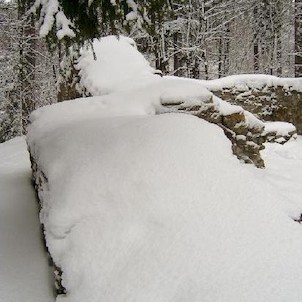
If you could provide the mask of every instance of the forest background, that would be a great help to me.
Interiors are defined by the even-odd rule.
[[[0,143],[19,135],[25,134],[29,116],[33,110],[44,105],[77,97],[85,92],[75,90],[79,79],[77,71],[74,67],[81,47],[91,43],[93,39],[112,34],[124,34],[134,39],[138,48],[155,68],[165,74],[205,80],[223,77],[228,75],[248,73],[276,75],[282,77],[302,77],[302,0],[180,0],[176,1],[160,0],[143,1],[123,0],[79,0],[75,1],[61,0],[26,0],[10,1],[0,0]]]

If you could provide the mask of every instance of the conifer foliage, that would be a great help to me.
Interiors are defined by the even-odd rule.
[[[83,44],[85,41],[102,36],[106,33],[118,33],[122,29],[129,32],[132,26],[136,26],[139,28],[146,28],[150,34],[154,33],[154,24],[163,20],[165,12],[170,9],[169,0],[153,0],[149,1],[145,0],[140,1],[128,0],[40,0],[36,0],[33,5],[31,11],[37,14],[40,20],[40,35],[48,37],[51,40],[64,39],[67,44],[75,43]]]

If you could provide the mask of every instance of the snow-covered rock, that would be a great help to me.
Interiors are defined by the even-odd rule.
[[[99,40],[95,39],[92,44],[88,44],[81,49],[81,54],[76,63],[71,73],[78,73],[79,83],[71,82],[67,89],[71,93],[66,93],[64,85],[61,88],[60,95],[69,95],[70,98],[78,97],[79,92],[86,95],[100,96],[112,93],[132,91],[135,89],[157,89],[154,84],[163,80],[151,66],[139,51],[137,50],[135,42],[131,39],[123,36],[108,36]],[[269,121],[280,121],[293,123],[296,127],[298,133],[302,133],[302,78],[279,78],[274,76],[257,74],[244,74],[242,75],[235,75],[215,80],[205,81],[186,79],[175,77],[164,77],[165,80],[175,80],[202,86],[206,89],[213,92],[217,96],[233,105],[237,105],[254,114],[261,119]],[[172,102],[178,102],[177,95],[181,95],[182,86],[174,86],[175,92],[169,91],[170,96],[165,96],[171,98],[171,92],[176,98]],[[227,106],[233,112],[236,107]],[[167,99],[167,103],[171,100]]]
[[[45,177],[43,187],[39,192],[42,207],[40,218],[45,227],[47,245],[56,265],[62,269],[62,283],[68,293],[56,299],[63,302],[132,301],[222,301],[226,302],[241,301],[253,302],[300,301],[302,293],[302,227],[286,214],[277,195],[262,182],[263,174],[261,170],[242,164],[232,155],[231,145],[220,128],[196,117],[182,114],[149,115],[148,107],[141,107],[139,114],[136,106],[128,106],[127,111],[104,100],[93,101],[84,99],[58,104],[35,112],[27,139],[33,159]]]
[[[297,132],[296,128],[293,124],[284,122],[266,122],[264,131],[267,138],[266,140],[269,142],[274,142],[278,143],[283,144],[287,142],[292,139],[296,139],[297,137]]]

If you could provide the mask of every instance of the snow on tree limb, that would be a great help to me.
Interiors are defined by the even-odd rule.
[[[62,11],[59,11],[56,15],[56,23],[57,29],[60,28],[57,32],[56,34],[59,40],[63,39],[66,35],[67,36],[72,38],[76,36],[75,35],[74,31],[69,27],[73,25],[72,24]]]
[[[158,24],[162,22],[164,16],[169,10],[168,0],[139,1],[135,0],[86,0],[73,2],[66,0],[36,0],[29,12],[40,16],[40,36],[55,39],[61,40],[65,38],[70,38],[75,42],[82,44],[86,41],[109,34],[115,34],[125,31],[130,31],[134,28],[140,30],[144,29],[150,33],[155,31],[154,24]]]
[[[62,9],[58,1],[59,0],[36,0],[34,4],[31,9],[31,12],[34,13],[40,8],[41,8],[40,16],[40,20],[41,24],[39,33],[42,38],[46,37],[50,32],[56,23],[57,35],[59,40],[63,39],[65,36],[73,38],[75,35],[73,28],[72,30],[73,25],[71,21],[67,18]]]

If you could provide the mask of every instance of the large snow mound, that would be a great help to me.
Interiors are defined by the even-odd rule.
[[[96,104],[79,100],[45,108],[35,112],[27,140],[33,156],[49,181],[40,195],[44,202],[40,217],[45,229],[47,244],[56,264],[63,269],[63,284],[67,290],[67,295],[56,299],[63,302],[134,301],[152,302],[157,301],[222,301],[226,302],[243,301],[292,301],[301,301],[302,291],[302,230],[300,225],[288,217],[280,199],[269,186],[262,183],[263,172],[249,166],[240,164],[231,152],[231,146],[220,128],[195,117],[179,114],[148,116],[129,111],[127,116],[113,109],[108,112],[99,100],[98,114],[93,109]],[[87,110],[81,115],[81,109],[87,106]]]
[[[157,79],[160,76],[155,74],[155,71],[141,53],[137,50],[135,42],[130,38],[122,36],[107,36],[99,40],[95,39],[92,44],[82,48],[81,51],[81,55],[76,66],[79,71],[80,81],[80,86],[85,88],[92,96],[108,94],[115,91],[129,89],[146,83]]]

